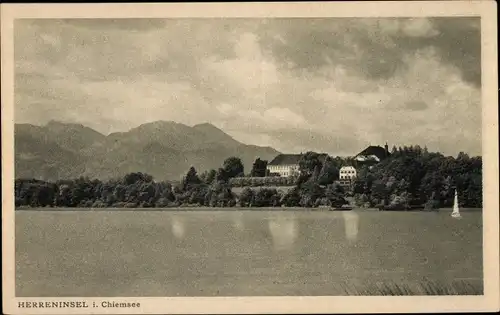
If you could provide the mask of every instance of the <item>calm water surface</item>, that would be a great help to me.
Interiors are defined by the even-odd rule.
[[[381,281],[415,281],[430,280],[440,282],[464,279],[482,282],[482,216],[480,211],[464,211],[462,220],[451,219],[449,210],[437,213],[350,211],[343,212],[291,211],[164,211],[16,211],[16,296],[172,296],[301,295],[342,295],[339,283],[358,284]]]

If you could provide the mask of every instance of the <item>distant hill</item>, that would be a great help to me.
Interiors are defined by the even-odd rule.
[[[254,161],[258,157],[269,160],[273,159],[279,152],[272,148],[244,144],[237,141],[223,131],[208,123],[196,125],[192,127],[178,123],[166,121],[160,121],[144,124],[125,132],[113,133],[107,136],[82,125],[51,121],[46,126],[38,126],[27,124],[15,124],[15,170],[16,178],[34,178],[48,180],[66,179],[82,176],[101,179],[120,177],[131,172],[144,172],[150,174],[157,180],[176,179],[187,172],[190,166],[194,166],[199,172],[220,167],[225,159],[230,156],[236,156],[242,159],[246,173],[250,170]]]

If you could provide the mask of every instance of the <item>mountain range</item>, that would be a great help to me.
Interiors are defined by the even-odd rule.
[[[51,121],[44,126],[39,126],[28,124],[15,124],[15,178],[33,178],[47,180],[69,179],[85,176],[102,180],[119,177],[131,172],[139,172],[148,173],[158,180],[176,180],[186,173],[190,166],[194,166],[200,173],[206,170],[220,168],[225,159],[231,156],[240,157],[245,167],[245,173],[249,172],[256,158],[270,160],[280,153],[273,148],[247,145],[237,141],[223,131],[208,123],[191,126],[169,121],[158,121],[141,125],[126,132],[118,132],[105,135],[83,125]]]

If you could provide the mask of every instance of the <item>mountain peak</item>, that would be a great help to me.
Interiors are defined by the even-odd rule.
[[[54,120],[49,120],[46,125],[47,127],[54,126],[67,126],[67,127],[71,126],[76,127],[80,127],[84,128],[85,127],[83,124],[73,123],[65,123],[60,121]]]
[[[67,137],[70,135],[64,135],[65,132],[69,132],[73,133],[75,132],[79,133],[83,137],[102,138],[105,136],[97,131],[91,128],[79,123],[67,123],[54,120],[49,120],[44,128],[47,132],[51,133],[55,133],[63,137]]]
[[[137,127],[131,129],[130,131],[135,130],[141,130],[160,129],[182,128],[184,129],[189,128],[191,128],[190,127],[184,124],[173,121],[159,120],[155,121],[153,121],[145,123],[142,124]]]
[[[67,124],[60,121],[51,119],[52,120],[49,120],[46,124],[46,125],[61,124]]]
[[[209,139],[215,142],[223,143],[226,145],[231,146],[240,145],[241,143],[236,140],[225,132],[217,127],[209,123],[198,124],[193,126],[192,128],[197,131],[202,133]]]
[[[46,177],[52,180],[72,178],[82,176],[103,179],[121,176],[132,171],[140,171],[150,174],[159,179],[178,179],[189,166],[194,166],[199,172],[220,167],[226,158],[233,156],[241,158],[247,170],[251,169],[253,163],[257,157],[268,160],[272,159],[278,152],[272,149],[242,144],[212,124],[206,123],[190,126],[170,121],[157,121],[146,123],[128,131],[115,133],[105,136],[88,127],[80,128],[78,124],[60,122],[53,120],[43,127],[16,124],[16,168],[16,175],[35,178]],[[36,160],[22,156],[37,156]]]
[[[194,125],[193,128],[198,129],[215,129],[221,131],[222,131],[221,129],[210,123],[206,122],[204,123],[202,123]]]
[[[182,125],[184,124],[173,121],[167,120],[155,120],[157,121],[152,121],[141,124],[140,126],[155,126],[172,125]]]

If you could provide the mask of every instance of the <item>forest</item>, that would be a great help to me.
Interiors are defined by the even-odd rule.
[[[358,207],[371,208],[385,206],[423,206],[425,210],[452,206],[454,193],[457,188],[461,207],[482,208],[482,157],[470,157],[464,153],[459,153],[457,157],[445,156],[440,153],[431,152],[418,146],[393,147],[389,157],[374,166],[359,165],[351,158],[330,157],[322,158],[320,153],[308,152],[303,155],[299,165],[299,175],[291,178],[277,178],[266,173],[267,162],[257,158],[250,172],[246,173],[239,157],[228,157],[217,170],[213,169],[199,174],[195,168],[191,167],[184,177],[177,182],[155,181],[152,176],[139,172],[127,174],[122,178],[103,181],[97,179],[81,178],[51,182],[19,178],[15,180],[15,207],[41,207],[124,208],[209,207],[300,207],[309,208],[321,206],[339,206],[350,203]],[[350,187],[344,187],[338,184],[339,170],[343,165],[354,165],[358,171],[358,175]],[[285,192],[272,187],[284,185],[292,186]],[[232,191],[232,187],[244,187],[239,195]]]

